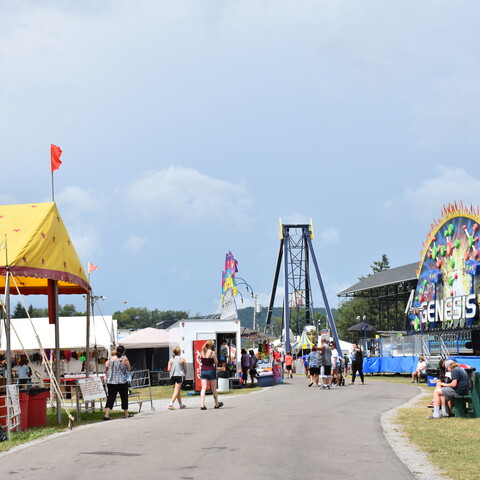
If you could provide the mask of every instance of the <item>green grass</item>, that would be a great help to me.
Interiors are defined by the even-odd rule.
[[[57,418],[56,411],[49,408],[47,410],[47,426],[29,428],[21,432],[12,432],[10,440],[0,443],[0,452],[6,451],[16,446],[36,440],[46,436],[60,432],[65,431],[69,428],[69,421],[66,413],[62,411],[62,421],[60,425],[57,422]],[[73,422],[73,428],[90,423],[95,423],[101,421],[104,415],[103,411],[99,411],[82,413],[79,421]],[[111,418],[119,418],[123,415],[123,411],[111,411]],[[70,410],[71,415],[76,419],[76,410]]]
[[[451,418],[435,420],[427,420],[427,416],[432,414],[432,409],[426,407],[433,397],[434,387],[428,387],[426,383],[415,384],[432,395],[421,397],[412,407],[400,409],[395,421],[401,426],[408,440],[426,453],[430,461],[451,480],[478,480],[479,474],[477,445],[480,445],[480,419],[458,418]],[[366,381],[386,381],[407,384],[411,384],[410,376],[381,375],[366,377]]]

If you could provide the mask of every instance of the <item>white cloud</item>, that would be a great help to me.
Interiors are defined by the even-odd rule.
[[[101,228],[98,223],[105,208],[106,202],[97,192],[75,186],[68,186],[55,195],[55,201],[80,259],[91,259],[93,255],[98,255],[102,243],[100,239],[101,232]]]
[[[16,204],[19,202],[13,194],[6,193],[2,193],[4,194],[0,194],[0,205],[9,205]]]
[[[480,181],[471,174],[462,168],[439,165],[436,168],[438,174],[432,178],[428,178],[416,187],[407,187],[405,193],[404,198],[410,205],[414,215],[418,218],[422,219],[427,218],[427,219],[438,218],[443,206],[453,202],[461,202],[468,207],[471,204],[478,205],[479,201]]]
[[[147,240],[144,238],[139,237],[134,235],[131,235],[128,240],[124,243],[124,249],[132,253],[135,253],[141,251]]]
[[[57,194],[55,196],[55,200],[60,211],[66,211],[69,216],[76,216],[82,214],[94,212],[98,212],[103,209],[102,207],[105,203],[96,192],[75,186],[70,186],[63,189]]]
[[[193,169],[179,166],[171,166],[160,171],[147,173],[133,183],[125,192],[130,206],[137,213],[147,218],[170,218],[183,222],[218,221],[232,221],[242,223],[247,222],[247,214],[251,207],[251,200],[244,187],[230,182],[209,177]]]
[[[332,227],[327,227],[319,234],[320,242],[324,245],[329,245],[338,244],[340,241],[340,233],[336,228]]]
[[[84,224],[79,227],[78,225],[73,227],[69,226],[67,228],[73,244],[78,255],[82,262],[86,259],[91,259],[94,254],[98,254],[99,246],[100,242],[98,233],[95,228],[91,225]]]

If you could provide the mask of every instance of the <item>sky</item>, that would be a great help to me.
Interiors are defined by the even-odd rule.
[[[205,315],[219,311],[225,254],[230,250],[238,260],[239,276],[252,286],[263,306],[269,303],[279,246],[279,223],[314,223],[313,245],[331,307],[338,307],[337,293],[371,271],[370,265],[387,253],[392,267],[417,261],[433,220],[440,218],[443,206],[454,201],[480,205],[480,31],[478,27],[480,5],[476,0],[452,2],[437,0],[251,1],[75,0],[3,0],[0,4],[0,170],[2,178],[0,205],[51,201],[50,143],[62,147],[62,166],[54,173],[55,201],[85,268],[88,261],[100,267],[90,275],[94,294],[106,297],[99,307],[105,315],[131,307],[183,311]],[[82,296],[61,296],[58,302],[84,308]],[[242,285],[240,307],[251,306],[253,301]],[[46,307],[46,298],[29,296],[25,303]],[[314,307],[325,305],[314,280]],[[275,305],[281,305],[283,283],[281,279]]]

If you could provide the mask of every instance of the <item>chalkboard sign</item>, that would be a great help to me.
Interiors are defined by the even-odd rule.
[[[89,401],[104,398],[106,398],[106,395],[102,380],[100,377],[90,377],[86,378],[77,380],[77,383],[80,388],[84,401]]]

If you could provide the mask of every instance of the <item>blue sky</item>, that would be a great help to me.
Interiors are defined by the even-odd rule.
[[[315,228],[314,246],[332,308],[337,306],[336,293],[357,281],[386,252],[393,267],[418,260],[432,220],[440,217],[443,205],[456,200],[479,206],[480,57],[479,4],[475,1],[234,1],[10,1],[0,2],[0,132],[2,185],[0,204],[51,201],[49,150],[51,142],[63,148],[62,166],[55,174],[56,202],[84,266],[90,261],[101,268],[91,276],[94,293],[106,297],[101,310],[106,314],[129,307],[172,309],[206,314],[218,311],[225,254],[230,249],[239,261],[239,275],[251,283],[262,304],[268,304],[278,250],[278,221],[307,223],[311,217]],[[83,306],[81,297],[62,297],[59,302]],[[46,304],[45,298],[27,297],[27,303]],[[317,291],[313,291],[315,307],[324,305]],[[245,306],[252,304],[244,290]]]

